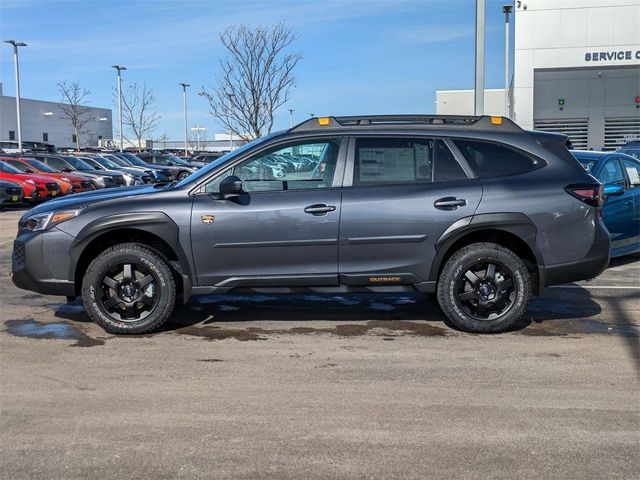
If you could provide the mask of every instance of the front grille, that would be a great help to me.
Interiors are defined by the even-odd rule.
[[[23,243],[18,241],[14,241],[14,245],[12,257],[12,270],[15,271],[19,270],[24,269],[25,259],[25,248]]]
[[[22,191],[20,188],[14,187],[10,187],[5,189],[7,195],[12,196],[20,196],[22,195]]]
[[[114,180],[117,185],[125,185],[126,183],[125,178],[122,176],[116,176],[115,175]]]
[[[48,191],[53,192],[53,191],[58,192],[60,189],[59,185],[57,183],[53,182],[45,184]]]
[[[93,184],[89,181],[82,181],[80,183],[83,190],[89,190],[93,189]]]
[[[146,184],[153,183],[153,178],[150,176],[146,175],[142,177],[142,181]]]

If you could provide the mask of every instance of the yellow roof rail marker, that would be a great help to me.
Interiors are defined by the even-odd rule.
[[[491,123],[494,125],[501,125],[502,123],[502,117],[498,116],[492,116],[491,119]]]
[[[327,117],[319,117],[318,120],[318,122],[320,126],[324,126],[329,125],[330,121],[331,120]]]

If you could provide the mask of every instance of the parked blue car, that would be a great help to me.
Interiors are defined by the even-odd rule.
[[[632,156],[617,152],[573,151],[571,152],[583,166],[604,185],[604,191],[606,198],[603,210],[603,220],[611,235],[611,258],[640,252],[640,161]]]

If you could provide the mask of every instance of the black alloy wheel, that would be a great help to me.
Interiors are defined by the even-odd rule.
[[[457,281],[457,296],[458,304],[466,314],[477,320],[495,320],[505,315],[510,309],[517,294],[517,288],[513,281],[513,274],[510,269],[501,263],[493,262],[476,262],[460,275]]]
[[[116,265],[104,274],[101,280],[102,294],[99,298],[99,304],[108,314],[118,320],[126,322],[137,321],[143,319],[149,315],[158,303],[157,290],[158,281],[147,267],[139,263],[128,262]]]

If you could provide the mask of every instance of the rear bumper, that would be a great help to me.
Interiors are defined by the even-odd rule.
[[[567,283],[594,278],[604,271],[609,264],[610,256],[610,238],[609,234],[601,220],[597,220],[596,225],[593,245],[586,256],[579,260],[566,263],[543,266],[538,266],[539,280],[539,294],[541,294],[543,289],[547,286]]]

